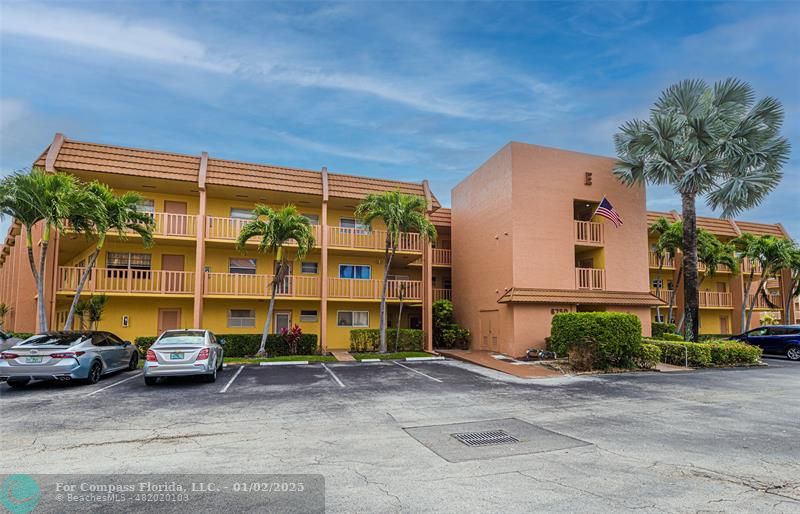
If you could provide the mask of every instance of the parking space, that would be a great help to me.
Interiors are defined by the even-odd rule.
[[[256,396],[263,397],[312,391],[323,394],[344,394],[364,392],[389,392],[409,389],[435,392],[442,389],[462,389],[466,387],[484,387],[505,384],[469,370],[467,366],[450,361],[415,362],[383,361],[372,363],[345,362],[314,363],[303,365],[262,366],[248,365],[227,365],[218,375],[216,383],[206,383],[198,377],[180,377],[164,379],[154,386],[145,386],[141,370],[117,373],[103,378],[98,384],[91,385],[57,382],[33,382],[23,389],[13,389],[4,384],[0,386],[0,402],[67,400],[87,400],[102,401],[112,398],[116,400],[130,398],[158,399],[158,405],[179,407],[183,404],[192,403],[199,399],[221,401],[231,398]]]

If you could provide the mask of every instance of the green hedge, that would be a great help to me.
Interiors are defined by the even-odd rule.
[[[432,304],[433,334],[433,343],[435,348],[452,349],[469,349],[471,337],[469,330],[458,325],[455,321],[453,305],[451,301],[447,300],[438,300]]]
[[[697,337],[699,342],[715,341],[722,340],[731,340],[732,334],[701,334]],[[655,336],[654,339],[658,339]]]
[[[600,355],[598,364],[604,367],[618,366],[623,367],[632,367],[636,365],[636,360],[641,352],[641,323],[638,317],[632,314],[613,312],[583,312],[579,313],[561,313],[554,316],[552,322],[550,348],[560,356],[568,355],[570,347],[575,344],[591,339],[597,342]]]
[[[247,357],[255,355],[259,349],[262,335],[258,334],[216,334],[217,339],[225,340],[225,357]],[[290,355],[288,345],[281,335],[272,334],[268,336],[266,347],[267,355],[271,357],[278,356]],[[313,334],[302,334],[299,339],[297,351],[297,355],[311,355],[317,353],[317,336]],[[143,358],[156,337],[140,337],[134,341]]]
[[[683,341],[685,340],[683,336],[679,334],[675,333],[672,333],[664,332],[660,338],[656,337],[652,337],[655,339],[658,339],[666,341]]]
[[[761,360],[761,349],[744,343],[732,341],[712,341],[700,343],[646,340],[646,343],[655,345],[661,348],[663,361],[671,364],[683,366],[687,358],[689,367],[701,367],[735,365],[756,364]]]
[[[636,360],[638,367],[649,369],[653,368],[661,361],[662,351],[660,347],[654,344],[648,343],[642,343],[640,349],[640,353]]]
[[[380,341],[380,333],[379,329],[353,329],[350,333],[350,351],[356,353],[366,353],[379,351]],[[398,352],[418,351],[423,351],[424,345],[424,338],[422,330],[414,329],[400,329],[400,337],[397,349]],[[387,350],[394,353],[397,329],[387,329]]]
[[[664,339],[662,336],[665,334],[677,334],[677,325],[670,323],[666,323],[652,322],[651,325],[651,335],[653,339]]]
[[[33,333],[21,332],[11,332],[8,334],[12,337],[18,338],[24,340],[29,338],[33,336],[34,335]]]

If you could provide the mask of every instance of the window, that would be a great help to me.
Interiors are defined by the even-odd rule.
[[[231,208],[230,213],[230,217],[236,219],[241,219],[250,220],[256,218],[252,210],[239,208]]]
[[[318,262],[301,262],[301,274],[318,274]]]
[[[320,221],[319,219],[319,215],[315,214],[303,214],[304,217],[309,221],[311,225],[319,225]]]
[[[369,327],[369,311],[339,311],[337,314],[337,326],[342,327]]]
[[[155,214],[155,207],[154,200],[143,200],[138,203],[137,207],[137,211],[151,214]]]
[[[403,280],[409,280],[409,276],[407,275],[388,275],[388,280],[398,280],[396,281]]]
[[[362,223],[358,221],[353,218],[340,218],[340,228],[343,229],[351,230],[357,233],[364,234],[369,233],[371,227]]]
[[[663,283],[662,279],[656,279],[652,280],[652,287],[656,289],[659,289],[663,287]]]
[[[238,258],[229,258],[229,273],[233,274],[237,274],[256,275],[256,259]]]
[[[371,279],[371,266],[367,265],[361,265],[339,264],[339,278],[356,279]]]
[[[300,310],[300,322],[317,322],[318,318],[317,310]]]
[[[138,279],[146,279],[150,278],[150,274],[145,272],[151,270],[151,254],[135,253],[108,252],[106,258],[107,276],[113,278],[127,278],[128,274],[128,270],[135,270],[133,274],[133,278]]]
[[[236,328],[247,327],[255,327],[255,310],[239,309],[230,309],[228,313],[228,327]]]
[[[452,284],[451,279],[444,279],[443,283],[444,287],[444,289],[452,289]]]

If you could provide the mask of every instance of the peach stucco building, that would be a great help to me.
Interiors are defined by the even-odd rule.
[[[544,348],[552,317],[556,312],[573,311],[615,310],[633,313],[641,319],[645,335],[650,331],[650,307],[661,302],[650,294],[648,277],[647,218],[644,187],[624,187],[611,174],[614,159],[514,142],[504,147],[452,190],[453,297],[459,322],[469,328],[473,335],[473,347],[515,355],[522,355],[527,348]],[[594,210],[605,195],[625,221],[620,228],[592,218]]]
[[[425,182],[413,183],[283,167],[222,160],[204,153],[186,155],[76,141],[59,134],[33,163],[49,172],[69,173],[81,180],[101,180],[119,193],[131,190],[143,195],[142,207],[156,222],[154,247],[145,249],[137,237],[110,237],[83,294],[103,294],[111,298],[99,327],[127,339],[155,335],[169,328],[201,326],[223,334],[255,333],[264,325],[274,257],[256,252],[254,243],[242,254],[233,244],[256,202],[276,207],[293,202],[313,225],[316,247],[303,259],[292,258],[292,272],[279,292],[272,327],[276,331],[294,324],[319,337],[321,349],[347,349],[353,328],[377,328],[385,233],[382,226],[364,227],[353,216],[357,203],[369,193],[398,190],[426,198],[426,213],[440,234],[434,245],[420,240],[417,234],[403,234],[401,249],[392,264],[388,294],[390,326],[425,329],[425,348],[432,347],[432,303],[441,299],[452,299],[458,321],[472,332],[472,347],[520,356],[529,348],[544,348],[554,313],[569,311],[624,311],[640,317],[646,335],[661,303],[654,293],[666,298],[677,274],[677,259],[658,270],[647,225],[662,215],[677,221],[676,213],[647,213],[644,187],[624,187],[612,176],[612,158],[510,142],[452,190],[452,209],[442,207]],[[24,228],[13,222],[0,251],[0,302],[8,306],[4,329],[17,332],[36,331],[36,289],[26,256]],[[50,247],[45,296],[50,326],[61,328],[75,291],[75,284],[94,242],[68,231],[55,237]],[[724,269],[701,283],[701,333],[727,333],[741,330],[742,277]],[[743,231],[789,237],[781,226],[700,217],[697,224],[725,241]],[[605,196],[625,222],[619,228],[592,213]],[[786,277],[777,277],[767,285],[776,302],[787,293]],[[397,321],[401,290],[405,307],[402,319]],[[676,305],[682,304],[682,291],[678,288]],[[769,313],[769,301],[758,308]]]

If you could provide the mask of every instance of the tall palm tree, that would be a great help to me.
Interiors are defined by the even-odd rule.
[[[355,216],[366,225],[371,225],[374,220],[382,220],[386,227],[386,235],[384,257],[384,271],[381,295],[379,324],[380,334],[380,353],[387,353],[386,328],[386,298],[389,273],[392,261],[398,249],[401,233],[406,232],[418,233],[423,241],[435,241],[437,236],[435,226],[425,217],[426,201],[421,197],[402,193],[398,191],[391,191],[379,194],[370,194],[356,207]]]
[[[646,120],[635,119],[625,123],[614,137],[618,159],[614,172],[620,181],[629,185],[650,183],[671,186],[680,195],[682,204],[685,281],[685,311],[688,340],[697,340],[699,325],[697,259],[696,203],[698,196],[704,197],[711,209],[721,209],[723,217],[729,217],[759,204],[778,184],[782,176],[781,168],[788,159],[790,148],[788,140],[779,134],[784,118],[782,104],[771,96],[754,103],[754,92],[750,85],[736,79],[726,79],[710,87],[702,80],[686,80],[670,86],[659,97]]]
[[[800,295],[800,247],[795,244],[789,253],[789,259],[787,269],[790,275],[790,286],[786,289],[789,293],[784,300],[783,313],[783,319],[784,323],[791,323],[790,313],[793,300]]]
[[[29,172],[17,172],[3,179],[0,183],[0,215],[13,217],[25,227],[28,258],[31,270],[35,280],[37,289],[37,308],[39,329],[46,332],[48,325],[45,303],[45,274],[48,248],[53,230],[59,233],[63,232],[66,220],[78,209],[82,208],[90,203],[86,192],[78,186],[75,178],[66,174],[47,173],[40,168],[34,168]],[[38,266],[35,261],[33,250],[33,239],[32,232],[35,225],[42,225],[42,236],[40,244],[40,254]]]
[[[71,306],[64,325],[63,330],[67,330],[71,328],[83,288],[90,275],[103,248],[107,237],[109,233],[115,233],[121,238],[126,238],[129,231],[137,234],[141,237],[143,245],[147,248],[153,245],[154,220],[150,214],[139,210],[139,205],[142,199],[140,195],[131,191],[117,197],[109,187],[96,181],[88,184],[86,188],[90,202],[94,207],[73,214],[69,220],[72,227],[77,231],[85,233],[89,237],[96,237],[96,244],[93,252],[90,256],[78,282]]]
[[[666,256],[675,263],[679,251],[682,249],[682,224],[678,222],[669,223],[664,217],[656,221],[651,229],[660,235],[655,247],[655,251],[659,256],[659,269],[660,271]],[[682,263],[678,263],[677,276],[669,295],[667,322],[672,323],[673,317],[673,310],[675,303],[677,291],[682,281],[683,269]]]
[[[670,222],[663,217],[659,217],[649,228],[650,233],[659,237],[659,240],[664,233],[670,228]],[[660,293],[663,288],[663,283],[664,277],[663,270],[666,256],[664,251],[657,252],[658,272],[658,287],[656,287],[656,296],[660,297]],[[658,320],[663,320],[661,313],[661,305],[659,304],[656,308],[656,315]]]
[[[283,284],[289,268],[286,245],[293,241],[297,246],[296,258],[301,259],[313,249],[315,243],[311,225],[308,219],[302,215],[294,205],[286,205],[278,211],[264,205],[257,205],[253,211],[255,218],[243,226],[237,239],[236,246],[241,251],[245,250],[246,244],[249,240],[256,237],[260,238],[258,251],[265,254],[271,254],[275,256],[275,272],[271,285],[271,297],[268,310],[268,314],[257,356],[264,356],[266,349],[266,343],[272,319],[276,295],[279,287]]]
[[[750,325],[758,296],[764,294],[766,282],[771,278],[777,277],[782,270],[788,268],[792,265],[794,243],[790,240],[775,237],[770,235],[762,236],[755,236],[748,233],[744,233],[732,241],[737,250],[740,261],[749,260],[751,264],[745,287],[745,295],[742,308],[742,323],[745,331]],[[755,293],[751,294],[752,286],[755,281],[755,267],[760,267],[760,276],[755,289]]]

